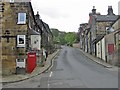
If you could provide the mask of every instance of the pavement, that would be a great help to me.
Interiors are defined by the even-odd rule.
[[[99,64],[105,67],[106,68],[112,68],[113,69],[114,67],[114,70],[118,71],[119,67],[112,65],[94,56],[90,54],[83,51],[84,50],[79,49],[83,54],[91,60],[97,63],[98,64]]]
[[[41,74],[50,69],[53,65],[55,56],[57,56],[57,54],[58,54],[60,50],[58,50],[52,54],[48,55],[48,57],[44,67],[37,66],[31,74],[27,74],[27,73],[24,75],[19,74],[21,75],[14,75],[6,76],[2,77],[2,82],[0,82],[0,83],[4,83],[2,84],[7,83],[13,83],[18,82],[29,79],[30,78],[34,77]],[[116,67],[107,63],[102,61],[102,60],[91,55],[85,52],[80,49],[79,49],[83,54],[92,60],[101,65],[107,68],[116,68],[114,69],[118,70],[118,67]]]
[[[3,76],[2,78],[2,82],[0,82],[0,83],[4,83],[2,84],[7,83],[13,83],[18,82],[29,79],[30,78],[34,77],[43,73],[52,67],[55,56],[57,56],[57,54],[58,54],[60,50],[58,50],[52,54],[48,55],[47,61],[45,63],[44,67],[38,66],[34,69],[32,73],[28,74],[29,73],[23,74],[13,75],[7,76]]]

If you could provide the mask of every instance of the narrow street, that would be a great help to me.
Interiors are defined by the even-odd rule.
[[[54,65],[50,70],[40,75],[30,79],[23,81],[20,82],[7,84],[3,85],[3,88],[118,88],[118,72],[102,66],[98,64],[91,60],[80,52],[80,50],[75,48],[63,46],[58,56],[55,58]]]

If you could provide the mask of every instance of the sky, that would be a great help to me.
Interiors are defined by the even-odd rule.
[[[59,31],[72,32],[78,32],[79,25],[82,23],[88,23],[89,18],[89,14],[93,8],[94,5],[96,9],[96,12],[100,12],[102,16],[103,15],[107,15],[107,12],[108,6],[112,6],[113,7],[113,11],[117,16],[118,14],[118,3],[120,0],[31,0],[32,5],[34,12],[34,14],[36,14],[38,10],[40,15],[40,16],[43,21],[48,24],[50,28],[55,28],[59,30]]]

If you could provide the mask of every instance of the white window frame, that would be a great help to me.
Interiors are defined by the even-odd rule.
[[[106,29],[106,31],[110,28],[107,26]]]
[[[17,60],[16,58],[16,67],[23,68],[27,67],[26,66],[26,61],[27,60],[18,58]]]
[[[26,40],[26,36],[24,35],[17,35],[17,47],[25,47]],[[24,42],[23,44],[20,44],[19,39],[20,37],[23,38]]]
[[[10,0],[10,3],[14,3],[16,1],[14,0]]]
[[[26,13],[18,13],[18,23],[16,24],[26,24]],[[24,14],[24,20],[22,22],[21,19],[21,14]]]
[[[118,32],[118,40],[120,40],[120,34]]]
[[[48,41],[50,41],[50,37],[48,35]]]

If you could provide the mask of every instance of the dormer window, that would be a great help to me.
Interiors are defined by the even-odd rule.
[[[16,24],[26,24],[26,13],[18,13],[18,23]]]

